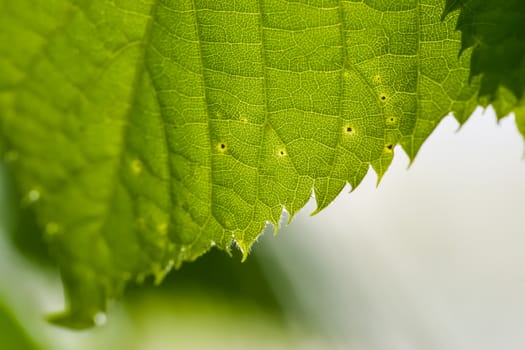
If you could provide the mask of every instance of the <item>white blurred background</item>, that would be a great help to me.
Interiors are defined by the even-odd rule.
[[[312,314],[322,318],[323,324],[339,337],[341,348],[374,350],[443,349],[452,350],[525,349],[525,178],[524,143],[516,128],[513,117],[504,118],[498,125],[493,111],[479,109],[459,131],[457,122],[451,117],[446,118],[424,145],[412,166],[408,170],[409,159],[398,146],[393,164],[377,189],[375,174],[371,171],[360,186],[351,194],[341,194],[331,206],[312,218],[306,215],[314,209],[313,203],[287,228],[276,239],[265,240],[288,273],[296,289],[303,292],[304,301]],[[291,247],[310,257],[298,260],[289,257]],[[315,279],[304,278],[310,273],[307,269],[316,269]]]

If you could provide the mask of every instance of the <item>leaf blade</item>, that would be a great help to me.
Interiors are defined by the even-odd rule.
[[[32,206],[60,265],[69,300],[67,313],[56,320],[74,327],[92,326],[95,315],[106,309],[106,301],[119,295],[127,282],[153,274],[159,282],[171,267],[193,260],[215,246],[228,251],[234,243],[246,254],[268,222],[277,228],[284,209],[292,216],[315,194],[318,212],[330,204],[348,182],[355,189],[372,166],[381,179],[391,162],[395,145],[399,143],[413,160],[423,142],[446,114],[452,112],[463,123],[478,103],[479,77],[469,78],[470,53],[455,30],[458,12],[440,19],[446,5],[442,0],[349,2],[345,1],[320,1],[248,0],[240,2],[203,0],[159,1],[145,3],[57,0],[51,4],[26,0],[15,3],[0,0],[0,7],[11,19],[0,24],[7,34],[0,47],[7,74],[0,76],[0,140],[10,161],[26,205]],[[42,10],[42,20],[31,21],[26,14],[30,5]]]

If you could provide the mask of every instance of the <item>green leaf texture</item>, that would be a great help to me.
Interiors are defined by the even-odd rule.
[[[461,11],[456,28],[462,32],[462,48],[473,48],[471,60],[471,76],[477,76],[481,78],[480,97],[480,104],[485,105],[492,104],[499,119],[514,111],[519,130],[525,136],[525,33],[523,29],[525,21],[525,2],[521,0],[496,1],[476,0],[447,0],[445,15],[456,10]]]
[[[92,325],[98,312],[106,310],[106,301],[119,295],[127,282],[153,274],[159,282],[170,268],[195,259],[214,246],[227,250],[234,244],[246,255],[268,222],[277,228],[284,209],[292,216],[314,195],[319,210],[329,205],[348,182],[355,189],[372,166],[381,179],[392,159],[395,145],[399,143],[412,159],[441,119],[451,111],[460,122],[465,121],[477,105],[481,77],[470,75],[471,50],[461,46],[461,33],[456,30],[458,11],[443,18],[445,0],[372,0],[364,1],[330,0],[163,0],[137,1],[113,0],[0,0],[0,149],[17,183],[22,205],[33,209],[62,274],[68,300],[67,311],[54,321],[78,328]]]

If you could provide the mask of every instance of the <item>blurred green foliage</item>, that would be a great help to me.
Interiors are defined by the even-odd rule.
[[[29,336],[23,328],[18,322],[16,318],[6,306],[0,296],[0,348],[7,350],[41,350],[42,348],[35,343]]]

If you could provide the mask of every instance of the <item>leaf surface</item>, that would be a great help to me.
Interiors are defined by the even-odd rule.
[[[473,48],[471,60],[471,77],[478,76],[481,80],[480,93],[480,104],[486,106],[492,103],[499,119],[514,111],[518,128],[525,137],[525,32],[522,28],[525,21],[525,2],[518,0],[510,0],[505,2],[476,0],[447,0],[445,15],[456,10],[460,11],[456,28],[462,32],[462,48]]]
[[[412,159],[441,119],[450,112],[463,123],[477,105],[481,76],[469,74],[471,49],[462,49],[460,32],[456,31],[458,11],[442,18],[446,2],[439,0],[399,1],[287,0],[158,0],[149,2],[61,0],[0,0],[0,148],[16,179],[23,204],[32,208],[61,269],[68,298],[67,312],[55,321],[78,329],[93,324],[96,314],[106,309],[106,301],[120,294],[126,283],[153,274],[159,282],[170,268],[195,259],[214,246],[227,250],[235,243],[245,255],[268,222],[277,227],[284,208],[292,217],[314,194],[319,210],[330,204],[348,182],[355,189],[372,166],[381,179],[392,159],[395,145],[399,143]]]

